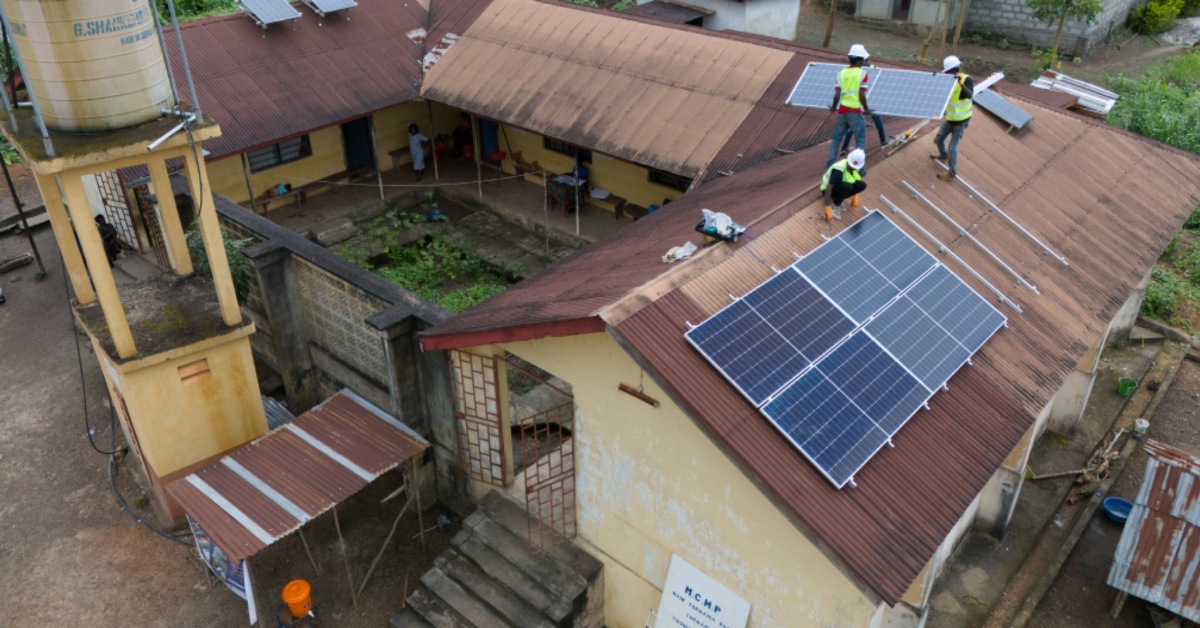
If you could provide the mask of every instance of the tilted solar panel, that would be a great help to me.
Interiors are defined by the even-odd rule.
[[[263,28],[271,24],[298,19],[302,15],[285,0],[238,0],[243,6],[243,10]]]
[[[308,6],[319,15],[323,17],[328,14],[338,11],[345,10],[357,7],[357,2],[354,0],[301,0]]]
[[[952,75],[929,72],[891,69],[868,68],[869,81],[867,95],[868,105],[872,112],[885,115],[919,118],[942,118],[956,80]],[[847,66],[836,64],[809,63],[787,100],[789,105],[816,108],[827,108],[833,101],[838,73]]]
[[[1007,99],[991,90],[984,90],[975,94],[973,99],[975,103],[1015,128],[1021,129],[1033,120],[1033,116],[1028,113]]]
[[[847,66],[839,64],[809,63],[786,102],[794,106],[821,108],[828,108],[833,101],[834,88],[837,86],[837,74]]]

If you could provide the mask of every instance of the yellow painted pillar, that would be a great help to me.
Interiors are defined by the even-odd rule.
[[[88,274],[65,207],[62,200],[54,175],[45,175],[35,174],[36,182],[44,202],[53,232],[76,296],[80,304],[89,304],[96,300],[96,295],[88,278]]]
[[[231,326],[240,324],[242,317],[237,301],[215,206],[203,163],[197,164],[194,154],[202,154],[200,144],[196,141],[195,152],[185,151],[185,169],[189,186],[196,208],[196,213],[220,307],[225,324]]]
[[[80,175],[76,173],[63,173],[60,177],[63,192],[89,268],[99,301],[119,358],[129,358],[137,353],[126,315],[104,249],[103,244],[90,209],[90,205],[82,184]]]
[[[156,157],[147,164],[149,169],[159,208],[160,218],[164,234],[164,239],[173,270],[180,275],[191,275],[194,271],[184,234],[184,229],[181,224],[164,158]]]

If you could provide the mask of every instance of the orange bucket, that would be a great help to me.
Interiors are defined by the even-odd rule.
[[[297,579],[287,583],[283,589],[282,596],[283,600],[288,606],[294,618],[299,618],[305,616],[312,611],[311,592],[309,583],[304,580]]]

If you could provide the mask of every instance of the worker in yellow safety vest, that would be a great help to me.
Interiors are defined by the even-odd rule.
[[[943,62],[943,73],[955,75],[957,79],[946,108],[944,120],[935,139],[938,152],[930,158],[946,162],[948,170],[938,174],[939,179],[951,181],[955,179],[959,144],[969,123],[972,113],[974,84],[971,77],[961,71],[961,62],[958,57],[952,55],[945,58]],[[946,137],[951,137],[948,150],[945,143]]]
[[[829,166],[822,180],[821,187],[825,204],[825,215],[827,222],[836,219],[840,220],[842,216],[842,202],[849,198],[851,207],[859,207],[858,195],[868,187],[864,179],[863,168],[865,164],[865,152],[861,149],[855,149],[849,153],[846,159],[837,162]]]
[[[828,160],[825,165],[829,167],[836,159],[844,136],[851,132],[855,136],[855,149],[865,149],[866,135],[866,126],[865,115],[870,115],[867,98],[869,76],[863,65],[869,55],[865,47],[860,44],[853,44],[848,53],[849,65],[838,73],[832,103],[828,110],[837,113]]]

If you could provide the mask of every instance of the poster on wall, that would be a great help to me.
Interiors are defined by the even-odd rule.
[[[250,580],[249,566],[243,559],[234,564],[193,519],[187,518],[200,559],[218,579],[237,595],[247,601],[251,625],[257,623],[257,607],[253,595],[253,590]]]
[[[751,608],[750,603],[679,556],[673,555],[657,613],[655,628],[746,628]]]

